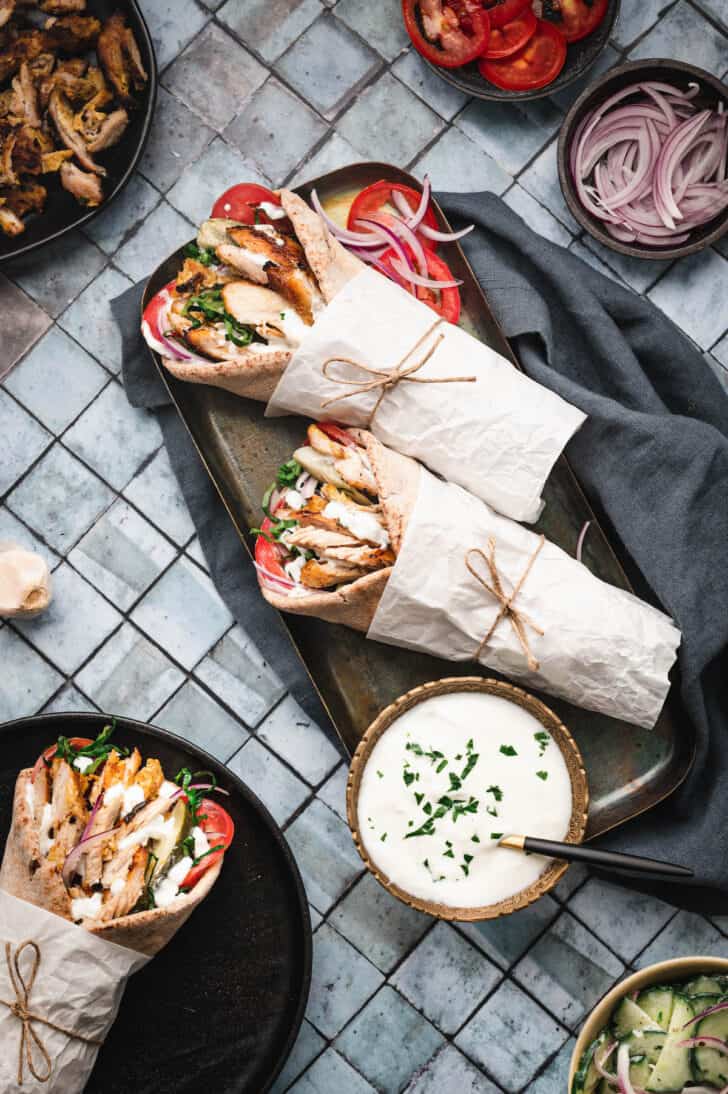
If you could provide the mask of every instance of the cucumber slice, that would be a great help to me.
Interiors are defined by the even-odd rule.
[[[668,1030],[674,1005],[675,993],[671,988],[653,987],[641,993],[636,1000],[637,1005],[647,1014],[664,1030]]]
[[[653,1065],[657,1062],[667,1040],[667,1032],[663,1030],[637,1030],[622,1040],[629,1044],[630,1057],[638,1058],[644,1056],[648,1063]],[[645,1084],[639,1084],[641,1088]]]
[[[582,1057],[573,1085],[572,1094],[595,1094],[602,1078],[596,1068],[594,1062],[595,1052],[604,1045],[607,1039],[607,1032],[603,1031],[591,1044]]]
[[[716,1049],[707,1047],[695,1047],[694,1052],[694,1064],[697,1077],[703,1082],[714,1085],[720,1089],[728,1085],[728,1054],[723,1053]],[[689,1030],[685,1031],[688,1036],[707,1036],[716,1037],[724,1041],[728,1041],[728,1010],[709,1015],[698,1022],[695,1030]]]
[[[615,1037],[621,1041],[635,1031],[650,1030],[660,1030],[659,1026],[654,1019],[631,999],[625,998],[617,1006],[612,1017],[612,1027]]]
[[[155,882],[161,877],[169,864],[172,855],[186,833],[186,829],[188,822],[188,812],[185,799],[180,799],[175,805],[170,815],[172,823],[168,832],[151,843],[150,850],[157,858],[155,870]]]
[[[644,1089],[655,1094],[666,1094],[666,1092],[681,1092],[686,1084],[694,1079],[691,1064],[692,1054],[689,1048],[681,1047],[681,1043],[690,1035],[690,1030],[685,1030],[685,1026],[695,1014],[694,1002],[682,995],[676,993],[670,1025],[665,1043],[649,1080]]]
[[[646,1056],[641,1056],[630,1060],[630,1069],[629,1073],[632,1086],[636,1089],[644,1089],[651,1076],[653,1064]]]
[[[724,990],[717,978],[704,976],[700,976],[685,985],[682,992],[690,997],[706,995],[721,995]]]

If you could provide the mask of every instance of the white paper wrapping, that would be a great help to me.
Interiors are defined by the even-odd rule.
[[[586,416],[555,394],[524,376],[510,362],[457,326],[442,322],[435,333],[446,336],[428,362],[415,374],[419,378],[476,376],[475,382],[421,384],[404,380],[388,390],[369,428],[387,446],[418,459],[448,480],[460,484],[507,516],[530,522],[537,519],[542,508],[541,491],[557,457]],[[322,409],[322,403],[351,389],[324,377],[321,364],[329,357],[340,356],[377,368],[390,370],[397,366],[438,319],[432,310],[374,270],[365,268],[340,291],[318,318],[289,363],[266,409],[267,416],[292,412],[318,419],[327,417],[353,425],[368,426],[380,391],[353,395]],[[360,381],[373,379],[361,370],[337,362],[332,374]],[[422,354],[416,352],[408,363],[414,363]]]
[[[29,1000],[29,1010],[50,1020],[66,1029],[103,1042],[117,1014],[127,979],[150,960],[146,956],[98,938],[76,925],[0,890],[0,999],[13,1002],[17,999],[8,974],[4,948],[9,941],[13,952],[28,939],[40,946],[41,960]],[[49,1081],[40,1084],[25,1067],[22,1087],[18,1085],[18,1055],[22,1029],[21,1021],[5,1006],[0,1006],[0,1091],[4,1094],[81,1094],[95,1064],[98,1048],[68,1037],[38,1022],[32,1026],[49,1053],[54,1068]],[[31,967],[31,954],[26,951],[20,966],[27,976]],[[45,1069],[37,1048],[33,1046],[36,1069],[41,1075]]]
[[[654,726],[669,690],[668,672],[675,659],[681,633],[666,615],[629,593],[599,580],[583,565],[546,540],[514,604],[545,632],[542,636],[527,627],[530,649],[541,667],[531,672],[510,621],[502,618],[479,662],[510,677],[576,704],[648,729]],[[370,638],[459,661],[472,660],[500,610],[500,605],[467,570],[464,557],[469,548],[487,549],[488,539],[495,538],[497,567],[507,595],[512,592],[539,543],[539,537],[522,526],[493,512],[488,506],[456,486],[441,482],[423,469],[418,497],[408,524],[402,546],[369,630]],[[489,580],[485,564],[476,567]]]

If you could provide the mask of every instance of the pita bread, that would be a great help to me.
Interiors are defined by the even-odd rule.
[[[318,591],[292,596],[266,588],[261,582],[261,592],[265,599],[279,611],[319,618],[330,623],[341,624],[364,633],[368,631],[392,569],[388,567],[367,575],[331,591]],[[366,430],[350,430],[363,445],[369,458],[376,483],[383,516],[395,555],[399,552],[409,517],[413,509],[419,489],[421,469],[417,462],[386,447]]]
[[[0,888],[16,897],[70,921],[71,917],[71,901],[59,871],[41,855],[38,828],[28,800],[29,790],[32,786],[32,768],[21,771],[16,782],[11,826],[0,871]],[[205,873],[192,891],[179,897],[168,906],[119,918],[95,927],[86,922],[84,927],[103,939],[153,957],[166,945],[212,888],[220,873],[224,860],[220,860]]]
[[[254,349],[240,349],[229,359],[207,363],[177,361],[163,356],[162,363],[178,380],[218,387],[242,397],[268,403],[295,350],[258,346]],[[304,201],[290,191],[280,190],[281,203],[290,219],[324,299],[328,303],[345,284],[363,268],[363,264],[346,250],[331,234],[322,220]]]

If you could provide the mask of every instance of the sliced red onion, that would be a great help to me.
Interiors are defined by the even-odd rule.
[[[587,521],[582,527],[577,540],[575,556],[578,562],[582,562],[582,551],[585,538],[591,523],[591,521]]]
[[[318,480],[313,476],[307,472],[303,472],[299,477],[295,485],[295,489],[306,500],[313,496],[318,486]]]
[[[405,196],[397,191],[393,191],[392,200],[401,215],[407,218],[406,223],[411,230],[418,230],[429,206],[431,194],[431,185],[429,176],[425,175],[423,181],[423,188],[417,209],[413,212]]]
[[[291,589],[295,587],[294,582],[276,575],[272,573],[256,561],[253,562],[253,563],[257,571],[261,574],[271,583],[275,585],[280,586],[286,589]]]
[[[414,271],[404,269],[403,264],[393,259],[392,265],[400,275],[420,287],[443,290],[447,288],[456,287],[462,284],[462,280],[438,280],[417,275]]]
[[[475,229],[474,223],[458,231],[452,232],[444,232],[436,230],[425,224],[421,224],[418,229],[420,233],[432,241],[445,243],[450,242],[454,242],[463,238]]]
[[[605,1069],[605,1065],[617,1047],[618,1041],[613,1041],[604,1046],[604,1052],[600,1057],[600,1048],[596,1049],[593,1057],[595,1068],[599,1074],[609,1082],[616,1083],[616,1076]]]
[[[366,234],[353,232],[338,225],[325,211],[315,190],[311,191],[311,202],[314,208],[332,233],[340,242],[362,248],[379,248],[382,241],[371,232]]]
[[[720,1038],[712,1036],[696,1036],[677,1042],[677,1046],[686,1048],[707,1047],[724,1054],[728,1055],[728,1043]]]
[[[412,252],[417,269],[421,276],[425,276],[427,272],[427,262],[422,244],[413,231],[408,225],[395,217],[387,215],[371,214],[370,220],[384,227],[390,228]],[[363,221],[356,222],[363,223]]]
[[[66,888],[70,888],[72,880],[77,871],[81,857],[93,847],[107,840],[120,829],[116,827],[81,840],[70,852],[65,859],[62,871],[62,878]]]
[[[188,789],[202,790],[210,792],[218,792],[228,796],[230,796],[228,791],[218,785],[214,785],[211,783],[200,783],[196,784],[190,784]]]
[[[363,218],[356,223],[365,225],[371,228],[373,234],[379,235],[379,240],[387,241],[395,251],[399,259],[407,269],[412,269],[412,262],[405,249],[399,237],[391,228],[367,218]]]
[[[630,1064],[629,1045],[623,1042],[619,1047],[617,1054],[617,1081],[620,1094],[637,1094],[629,1076]]]
[[[103,789],[98,796],[90,814],[86,825],[81,836],[81,843],[87,838],[91,830],[96,816],[103,802],[104,796]]]
[[[693,1025],[698,1021],[712,1014],[728,1010],[728,1000],[725,1000],[706,1009],[688,1021],[682,1028],[686,1029]]]

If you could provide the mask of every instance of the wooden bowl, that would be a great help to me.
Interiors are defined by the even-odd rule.
[[[571,1059],[567,1091],[571,1092],[582,1055],[606,1024],[616,1004],[623,998],[635,990],[641,990],[660,983],[672,983],[703,974],[719,974],[728,975],[728,959],[708,956],[694,956],[667,960],[647,967],[621,981],[604,996],[587,1018],[576,1041]]]
[[[595,62],[608,43],[614,24],[619,12],[621,0],[610,0],[604,18],[591,34],[578,41],[567,44],[567,56],[563,69],[553,81],[542,88],[518,91],[499,88],[481,76],[476,61],[453,69],[444,68],[424,59],[429,68],[441,78],[467,95],[484,100],[505,102],[524,101],[552,96],[582,77]]]
[[[416,897],[402,889],[389,879],[369,857],[360,834],[358,819],[358,798],[364,769],[374,747],[382,735],[399,716],[418,704],[439,695],[464,691],[495,695],[516,704],[526,710],[542,724],[558,746],[565,761],[571,782],[572,796],[572,810],[566,842],[580,843],[585,834],[589,794],[586,774],[578,747],[570,733],[554,713],[539,700],[515,686],[489,678],[473,677],[456,677],[425,683],[404,694],[383,710],[367,729],[352,757],[347,784],[347,817],[356,847],[366,866],[387,891],[404,903],[437,918],[454,921],[478,921],[496,918],[523,908],[537,900],[555,886],[569,866],[564,862],[552,861],[536,881],[511,897],[489,905],[460,908],[435,903]]]
[[[728,88],[709,72],[686,63],[667,59],[645,59],[626,63],[609,71],[584,91],[571,107],[562,125],[558,139],[557,156],[560,185],[566,202],[575,219],[598,241],[612,250],[635,258],[671,260],[698,252],[718,240],[728,229],[728,208],[708,223],[692,230],[690,238],[681,244],[665,247],[625,243],[615,240],[604,228],[601,221],[586,210],[579,200],[569,165],[570,154],[575,133],[584,116],[624,87],[640,81],[656,80],[684,87],[690,82],[697,82],[701,90],[695,101],[702,106],[715,108],[721,100],[728,111]]]

